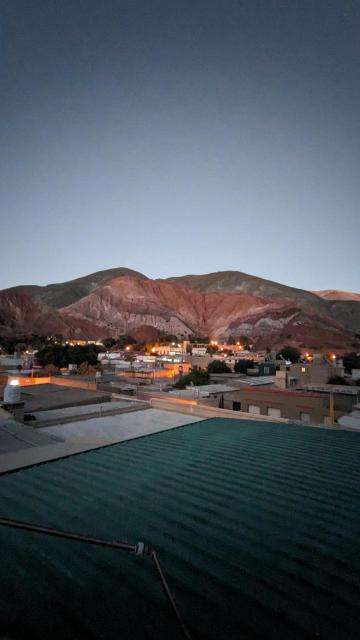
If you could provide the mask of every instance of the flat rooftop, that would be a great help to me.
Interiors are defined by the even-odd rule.
[[[360,568],[359,433],[218,418],[203,421],[0,476],[0,508],[2,516],[106,538],[147,543],[157,551],[177,604],[194,640],[289,639],[357,640],[360,624],[359,596]],[[0,629],[9,638],[39,637],[61,639],[180,639],[180,632],[149,560],[118,551],[33,534],[0,526],[1,562]]]
[[[134,412],[109,415],[102,417],[92,417],[78,421],[79,415],[74,422],[66,420],[64,424],[58,424],[54,426],[34,428],[31,423],[24,425],[10,419],[3,420],[0,415],[0,474],[6,472],[50,461],[71,455],[173,428],[201,420],[201,418],[155,409],[147,409]],[[40,412],[46,415],[53,412]],[[59,422],[65,418],[58,417]]]
[[[220,384],[215,384],[200,385],[198,386],[188,387],[184,389],[175,389],[168,392],[167,391],[167,395],[174,397],[187,398],[191,399],[203,396],[220,394],[232,392],[238,390],[238,388],[229,386],[229,385],[218,383]]]
[[[29,385],[21,387],[21,399],[25,404],[24,409],[26,413],[31,413],[46,410],[63,408],[78,405],[105,402],[111,398],[111,394],[107,392],[53,384],[41,384]]]
[[[35,427],[40,427],[49,426],[55,424],[62,424],[66,422],[85,420],[94,417],[102,417],[108,414],[118,414],[128,412],[135,410],[141,410],[147,407],[146,403],[142,401],[131,399],[130,397],[119,400],[108,401],[104,403],[95,403],[88,405],[77,405],[64,408],[49,410],[43,410],[32,414],[35,419],[29,423]]]

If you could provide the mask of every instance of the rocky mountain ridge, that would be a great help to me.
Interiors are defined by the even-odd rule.
[[[204,275],[152,280],[136,271],[120,268],[93,274],[65,283],[40,287],[18,287],[0,291],[0,335],[15,335],[60,333],[67,337],[90,339],[134,333],[144,327],[151,327],[156,331],[174,334],[178,336],[203,335],[227,340],[229,336],[248,335],[258,347],[288,343],[310,347],[355,348],[360,330],[360,302],[353,300],[326,300],[318,295],[238,272],[221,272]]]

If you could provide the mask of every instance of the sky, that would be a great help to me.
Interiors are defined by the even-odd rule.
[[[360,37],[360,2],[347,0],[34,0],[0,0],[0,289],[19,284],[61,282],[102,269],[125,266],[155,277],[237,270],[305,289],[336,288],[360,292]]]

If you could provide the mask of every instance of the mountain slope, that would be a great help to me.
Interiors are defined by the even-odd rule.
[[[227,339],[231,336],[248,335],[257,346],[275,346],[289,343],[308,347],[350,349],[357,348],[360,329],[360,302],[352,300],[326,300],[315,294],[238,272],[223,272],[177,278],[152,280],[135,271],[120,268],[100,272],[68,282],[41,287],[33,286],[17,287],[0,292],[0,331],[1,335],[42,334],[60,333],[66,337],[90,339],[140,332],[164,332],[183,336],[196,335]]]
[[[40,301],[32,298],[25,294],[14,291],[5,290],[0,292],[0,335],[3,337],[23,337],[35,334],[43,336],[56,334],[60,334],[66,337],[71,337],[80,339],[99,338],[104,337],[98,327],[89,321],[72,318],[70,315],[64,316],[58,311],[44,304]]]
[[[160,331],[186,337],[192,334],[208,336],[214,338],[228,339],[230,335],[236,336],[245,335],[249,336],[257,346],[280,345],[285,342],[343,349],[355,339],[352,332],[346,331],[332,319],[314,310],[274,296],[266,298],[244,293],[202,293],[172,282],[161,280],[141,280],[128,277],[115,279],[91,292],[88,296],[65,308],[59,309],[64,317],[68,316],[82,321],[93,322],[105,334],[133,333],[138,327],[146,325],[154,327]]]
[[[356,301],[360,302],[360,293],[351,292],[331,289],[315,291],[313,293],[323,299],[335,301]]]
[[[188,335],[199,331],[205,324],[204,312],[203,295],[164,281],[145,280],[124,276],[113,280],[91,292],[88,296],[60,310],[64,316],[72,316],[82,319],[91,319],[108,331],[120,333],[128,333],[142,325],[151,325],[159,330],[178,335]]]
[[[220,292],[237,293],[246,293],[257,296],[274,297],[284,298],[295,301],[298,303],[314,306],[320,310],[325,309],[325,306],[319,296],[304,290],[291,287],[255,276],[236,271],[223,271],[200,275],[189,275],[169,278],[168,281],[176,283],[204,293]]]
[[[168,281],[180,284],[200,292],[226,292],[230,293],[241,292],[268,298],[278,298],[311,310],[328,317],[348,329],[357,333],[360,332],[360,300],[343,299],[336,302],[332,299],[327,299],[315,293],[295,288],[240,272],[232,271],[225,271],[199,275],[190,275],[179,277],[169,278]]]
[[[6,291],[19,293],[23,293],[31,297],[39,300],[50,307],[57,308],[69,305],[89,294],[94,289],[117,277],[128,275],[141,279],[147,279],[145,275],[130,269],[121,267],[97,272],[67,282],[50,284],[45,286],[29,285],[22,285],[8,289]]]

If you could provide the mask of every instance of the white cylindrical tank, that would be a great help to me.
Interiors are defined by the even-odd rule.
[[[15,404],[21,402],[21,389],[16,380],[12,380],[10,383],[5,386],[4,393],[4,404]]]

